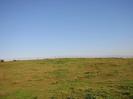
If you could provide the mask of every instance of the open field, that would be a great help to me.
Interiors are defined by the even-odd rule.
[[[133,99],[133,58],[129,58],[125,59],[121,58],[64,58],[62,59],[54,59],[38,60],[34,60],[5,62],[1,62],[0,65],[0,99]]]

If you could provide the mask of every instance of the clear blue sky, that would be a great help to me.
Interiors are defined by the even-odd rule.
[[[0,58],[6,59],[11,58],[24,58],[31,57],[29,58],[42,57],[65,56],[133,56],[133,0],[0,0]]]

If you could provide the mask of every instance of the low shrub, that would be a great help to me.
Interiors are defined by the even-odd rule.
[[[4,60],[0,60],[0,62],[4,62]]]

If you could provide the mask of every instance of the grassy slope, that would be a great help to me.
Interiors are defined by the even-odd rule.
[[[95,59],[89,59],[85,58],[75,59],[67,59],[63,58],[65,59],[59,59],[39,60],[21,61],[0,63],[0,99],[57,99],[72,99],[72,97],[75,99],[133,99],[133,59],[121,59],[113,58],[105,59],[107,58]]]

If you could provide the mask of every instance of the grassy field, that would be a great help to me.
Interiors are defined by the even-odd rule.
[[[5,62],[1,62],[0,65],[0,99],[133,99],[133,59],[131,58],[124,59],[122,58],[63,58],[61,59],[54,59],[38,60],[34,60]]]

